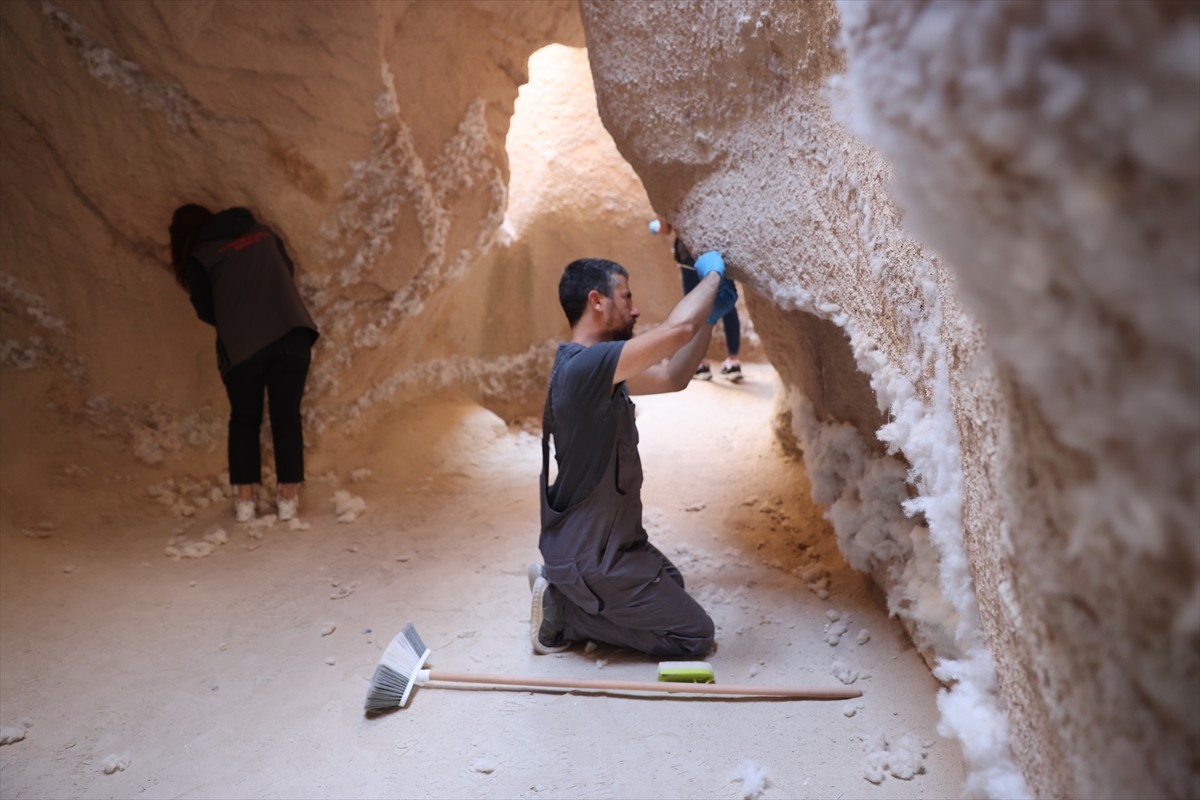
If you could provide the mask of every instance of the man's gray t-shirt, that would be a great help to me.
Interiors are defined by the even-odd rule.
[[[557,477],[548,490],[548,501],[553,509],[561,511],[585,499],[593,491],[608,465],[616,436],[617,412],[624,412],[625,404],[612,402],[615,396],[625,391],[624,383],[615,388],[612,382],[624,341],[598,343],[589,347],[575,343],[559,344],[550,392],[551,406],[551,428],[557,465]]]

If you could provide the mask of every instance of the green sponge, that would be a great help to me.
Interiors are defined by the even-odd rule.
[[[694,661],[674,661],[670,662],[660,662],[658,666],[658,682],[684,682],[709,684],[716,683],[712,667],[708,662]]]

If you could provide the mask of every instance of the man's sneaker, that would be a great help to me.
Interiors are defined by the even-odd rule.
[[[546,618],[545,596],[550,584],[543,574],[541,565],[531,564],[527,573],[531,589],[531,616],[530,637],[535,654],[551,654],[565,651],[571,646],[568,642],[560,645],[546,643],[560,640],[560,633],[552,622]]]
[[[235,517],[237,522],[242,523],[254,521],[256,513],[256,502],[252,499],[245,499],[235,498],[234,503]]]
[[[298,495],[289,499],[279,495],[277,498],[277,515],[279,521],[288,521],[292,519],[296,516],[298,509]]]
[[[693,374],[692,379],[695,380],[710,381],[712,378],[712,374],[710,366],[706,363],[702,363]]]
[[[743,376],[740,364],[736,362],[726,362],[720,372],[722,377],[734,383],[739,383],[743,381]]]

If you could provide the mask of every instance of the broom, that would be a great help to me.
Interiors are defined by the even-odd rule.
[[[586,690],[629,691],[701,695],[774,697],[784,699],[832,700],[857,698],[863,694],[860,690],[847,688],[784,687],[579,679],[497,675],[436,671],[423,668],[431,652],[410,621],[389,645],[374,672],[365,702],[365,711],[372,712],[406,706],[414,687],[435,681],[471,684],[547,688],[565,691]]]

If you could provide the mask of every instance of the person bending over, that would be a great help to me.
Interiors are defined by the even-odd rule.
[[[260,434],[265,392],[268,399],[278,484],[277,509],[279,520],[293,519],[298,509],[298,488],[304,479],[301,400],[318,331],[295,286],[293,264],[277,234],[257,221],[249,210],[237,206],[215,214],[201,205],[189,204],[175,209],[170,227],[172,265],[177,282],[188,292],[199,319],[215,327],[218,368],[231,405],[228,433],[228,460],[230,480],[235,490],[235,516],[239,522],[250,522],[255,516],[254,486],[261,482]]]
[[[543,462],[540,480],[541,529],[539,546],[545,565],[530,564],[529,576],[532,593],[531,640],[535,653],[561,652],[573,642],[591,640],[629,648],[663,658],[706,656],[713,648],[714,624],[708,615],[685,590],[681,572],[649,541],[642,523],[642,475],[632,395],[674,392],[686,387],[709,344],[713,325],[737,301],[737,294],[719,253],[711,251],[697,258],[698,286],[675,306],[661,326],[632,339],[638,315],[625,267],[604,259],[579,259],[565,266],[558,293],[571,330],[571,341],[559,345],[551,373],[543,417]],[[557,474],[549,483],[549,442],[553,436]]]

